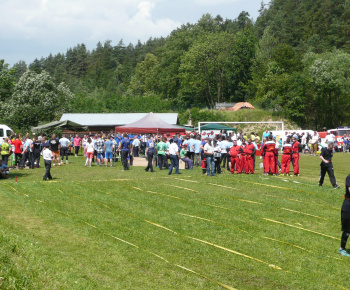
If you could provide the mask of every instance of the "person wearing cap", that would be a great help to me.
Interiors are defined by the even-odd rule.
[[[208,142],[204,145],[203,150],[204,148],[204,154],[206,158],[207,165],[206,172],[207,176],[215,176],[215,170],[214,151],[214,147],[210,144],[209,140],[207,140]]]
[[[45,167],[45,173],[43,177],[44,182],[47,178],[51,180],[52,178],[50,171],[51,169],[51,161],[54,157],[52,153],[52,152],[49,147],[51,145],[48,143],[47,142],[43,151],[43,156]]]
[[[169,154],[171,162],[171,166],[170,164],[168,175],[171,175],[172,173],[173,168],[175,168],[175,174],[180,174],[179,171],[179,158],[180,158],[178,145],[177,145],[179,140],[177,139],[179,138],[175,137],[171,140],[170,139]]]
[[[341,223],[342,227],[341,231],[343,232],[341,238],[341,243],[338,252],[341,255],[350,257],[350,255],[347,251],[346,249],[346,245],[348,238],[350,234],[350,176],[349,174],[346,178],[345,185],[345,195],[343,195],[344,200],[342,205],[341,212]]]
[[[215,140],[213,141],[214,153],[214,160],[215,168],[214,172],[217,174],[221,174],[221,157],[222,151],[221,146],[217,140]]]
[[[59,139],[59,142],[61,147],[61,151],[62,155],[61,164],[63,164],[64,157],[66,157],[66,164],[70,164],[68,162],[68,156],[69,146],[70,140],[67,138],[66,137],[65,133],[62,138]],[[84,137],[85,141],[83,142],[83,146],[87,145],[86,144],[87,138],[86,134]]]
[[[214,130],[213,132],[212,130],[209,136],[209,140],[210,138],[211,140],[215,138]]]
[[[320,158],[322,161],[320,165],[321,169],[320,170],[319,187],[323,185],[324,179],[326,172],[328,173],[331,183],[334,189],[337,189],[341,187],[337,184],[336,179],[334,175],[334,170],[332,162],[333,150],[334,143],[331,140],[328,144],[327,148],[322,148],[320,156]]]
[[[128,156],[130,149],[130,142],[128,138],[126,133],[123,134],[123,138],[122,140],[119,144],[119,148],[121,151],[121,159],[123,166],[123,170],[127,170],[128,168]]]

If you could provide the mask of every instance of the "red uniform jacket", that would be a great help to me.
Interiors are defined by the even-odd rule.
[[[292,153],[294,154],[295,153],[299,153],[299,142],[296,141],[296,142],[292,144]]]
[[[253,153],[255,148],[254,144],[246,144],[245,148],[245,152],[247,156],[248,154],[250,157]]]
[[[291,155],[292,149],[292,145],[290,144],[285,144],[283,148],[283,154],[289,155],[290,153]]]
[[[237,145],[238,146],[235,146],[231,147],[230,152],[229,151],[230,156],[234,158],[238,156],[238,154],[244,153],[243,152],[242,147]]]
[[[274,152],[276,147],[276,146],[275,142],[271,141],[269,141],[264,144],[264,148],[265,152]]]

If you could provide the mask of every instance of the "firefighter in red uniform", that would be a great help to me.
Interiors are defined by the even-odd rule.
[[[295,176],[299,176],[299,142],[298,142],[296,137],[293,137],[292,140],[292,154],[294,170],[294,174]]]
[[[234,174],[234,170],[236,165],[236,170],[237,174],[239,173],[240,169],[240,155],[241,155],[243,151],[241,147],[237,145],[237,141],[235,139],[233,142],[233,146],[230,150],[229,153],[231,157],[231,174]]]
[[[252,141],[250,137],[244,149],[246,154],[246,158],[245,167],[244,169],[246,174],[250,174],[248,173],[254,174],[254,157],[256,150],[254,144],[252,144]]]
[[[278,148],[276,145],[274,152],[275,167],[275,171],[274,174],[277,175],[278,175],[278,168],[279,170],[278,163]]]
[[[275,174],[275,169],[276,165],[275,154],[276,143],[273,141],[273,137],[270,135],[267,142],[266,142],[264,147],[265,155],[265,163],[264,172],[265,174],[269,174],[270,173]]]
[[[263,167],[265,171],[266,166],[265,149],[265,144],[267,141],[264,137],[263,142],[261,145],[260,149],[263,162]]]
[[[236,173],[241,174],[243,170],[244,168],[245,170],[246,162],[246,153],[245,151],[246,141],[243,137],[242,142],[242,143],[240,147],[241,147],[242,151],[240,158],[240,163],[239,168],[241,169]]]
[[[290,140],[291,139],[287,138],[286,142],[283,147],[283,152],[281,164],[281,174],[285,175],[285,174],[289,175],[289,171],[290,167],[292,150],[292,145],[290,144]]]

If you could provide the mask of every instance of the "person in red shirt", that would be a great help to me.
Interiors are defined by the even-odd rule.
[[[231,171],[230,169],[231,174],[234,174],[235,166],[236,168],[236,173],[238,174],[240,170],[240,156],[243,152],[243,151],[242,147],[237,145],[237,140],[234,140],[233,142],[233,146],[230,150],[229,153],[231,157]]]
[[[267,142],[264,145],[265,158],[265,162],[264,173],[265,175],[271,173],[271,174],[275,174],[276,167],[275,152],[276,144],[273,140],[273,137],[270,135]]]
[[[298,142],[296,137],[293,137],[292,140],[292,154],[294,170],[294,174],[295,176],[299,176],[299,142]]]
[[[290,167],[292,150],[292,145],[290,144],[290,140],[291,139],[287,138],[286,142],[283,147],[283,153],[281,163],[281,174],[285,175],[285,174],[289,175],[289,171]]]
[[[250,137],[248,140],[248,143],[246,144],[244,149],[246,156],[245,168],[244,169],[246,174],[250,174],[248,173],[254,174],[254,157],[256,150],[254,144],[252,144],[252,141]]]
[[[22,157],[22,147],[23,145],[21,141],[20,140],[18,135],[16,135],[14,140],[11,145],[14,145],[15,149],[14,151],[15,155],[15,165],[17,168],[18,170],[18,166]]]
[[[240,147],[242,148],[242,152],[240,158],[240,162],[239,166],[240,170],[239,169],[238,174],[240,174],[244,171],[242,170],[245,169],[246,165],[246,154],[245,149],[246,145],[246,141],[243,137],[242,142],[242,143]]]

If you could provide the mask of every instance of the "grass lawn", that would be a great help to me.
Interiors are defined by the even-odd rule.
[[[340,209],[343,199],[345,178],[349,172],[350,154],[337,153],[334,157],[335,175],[342,188],[334,191],[327,176],[323,187],[318,187],[320,157],[301,156],[301,177],[265,177],[260,174],[250,175],[232,175],[225,172],[217,177],[203,176],[199,167],[192,171],[182,170],[182,175],[167,175],[167,171],[146,172],[140,167],[136,167],[123,172],[119,161],[114,168],[84,167],[85,158],[70,157],[71,164],[52,168],[53,181],[41,181],[45,169],[23,170],[12,170],[10,180],[0,180],[0,288],[9,289],[173,289],[332,289],[344,289],[349,286],[350,278],[347,272],[350,260],[337,254],[340,243]],[[16,174],[19,182],[14,183]]]

